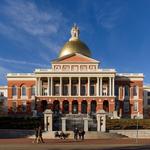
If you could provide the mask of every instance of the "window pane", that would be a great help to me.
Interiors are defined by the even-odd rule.
[[[129,112],[129,102],[125,101],[124,102],[124,112]]]
[[[149,93],[148,91],[147,96],[150,96],[150,92]]]
[[[54,90],[54,94],[57,95],[59,95],[59,86],[57,86],[59,85],[55,86]]]
[[[138,91],[138,87],[136,86],[134,86],[133,89],[133,96],[137,96]]]
[[[63,90],[63,95],[68,95],[68,86],[66,85],[64,85]]]
[[[24,85],[22,88],[22,96],[26,96],[26,87]]]
[[[72,95],[77,95],[77,87],[78,86],[74,85],[72,87]]]
[[[118,90],[118,86],[115,86],[115,96],[118,96],[118,92],[119,94]]]
[[[17,90],[15,86],[13,86],[12,89],[12,96],[16,96],[17,94]]]
[[[148,104],[149,106],[150,104],[150,100],[149,98],[147,102]]]
[[[95,94],[95,90],[94,85],[91,85],[90,88],[90,95],[94,95]]]
[[[85,85],[81,85],[81,95],[83,95],[81,96],[86,95],[86,86]]]
[[[34,85],[31,89],[31,95],[34,96],[35,96],[35,87]]]
[[[125,96],[129,96],[129,87],[127,86],[125,86]]]

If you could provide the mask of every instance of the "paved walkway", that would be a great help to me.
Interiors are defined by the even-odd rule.
[[[136,150],[140,149],[143,150],[150,150],[150,139],[139,139],[137,144],[136,142],[135,139],[112,139],[91,140],[78,141],[72,140],[62,140],[58,139],[54,140],[45,140],[45,143],[43,144],[32,144],[32,140],[31,139],[23,138],[19,138],[17,139],[0,139],[0,150],[64,150],[62,149],[69,150],[110,150],[117,150],[115,149],[122,150],[131,150],[129,149]]]
[[[98,139],[94,140],[96,139],[82,140],[84,141],[80,140],[72,140],[68,139],[64,140],[60,139],[52,140],[48,140],[46,139],[44,144],[62,145],[73,145],[71,144],[78,145],[87,145],[85,144],[93,145],[98,144],[102,145],[113,144],[137,144],[135,139],[123,138],[125,139]],[[33,140],[32,139],[24,138],[17,138],[15,139],[0,139],[0,144],[31,144]],[[146,144],[150,145],[150,139],[138,139],[138,144]]]

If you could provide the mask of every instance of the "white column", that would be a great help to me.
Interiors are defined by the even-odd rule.
[[[62,77],[60,77],[60,82],[59,91],[59,95],[62,96]]]
[[[87,88],[88,92],[87,90],[87,95],[90,96],[90,77],[88,77],[88,90]]]
[[[51,77],[51,96],[53,96],[53,77]]]
[[[48,80],[47,91],[47,95],[50,96],[50,78],[48,76]]]
[[[81,87],[81,77],[79,77],[78,80],[78,96],[80,96],[80,95],[81,91],[80,93]]]
[[[36,78],[36,87],[35,91],[36,89],[35,94],[37,97],[38,93],[38,78]]]
[[[102,82],[102,77],[100,77],[100,96],[102,96],[102,85],[103,87]]]
[[[114,78],[112,78],[112,96],[114,96],[114,87],[115,89],[114,85],[114,81],[115,83]]]
[[[101,130],[101,121],[100,123],[101,119],[100,121],[100,115],[97,115],[97,131],[100,132]]]
[[[40,83],[41,85],[40,76],[38,79],[38,96],[40,96],[41,95],[40,90]]]
[[[99,96],[99,77],[97,77],[97,96]]]
[[[88,118],[83,118],[84,122],[84,131],[87,132],[88,130]]]
[[[69,96],[71,96],[71,77],[69,77]]]
[[[66,118],[64,117],[62,117],[62,131],[65,132],[66,132]]]
[[[43,95],[42,90],[43,92],[42,80],[40,80],[40,95]]]
[[[109,77],[109,96],[111,96],[111,77]]]

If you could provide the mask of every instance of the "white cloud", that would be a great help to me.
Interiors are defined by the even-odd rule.
[[[15,0],[11,1],[12,0],[6,0],[6,3],[0,6],[0,15],[2,15],[8,21],[0,21],[0,34],[2,34],[14,40],[22,41],[28,45],[28,42],[33,42],[26,39],[27,37],[25,36],[32,37],[38,41],[38,43],[32,43],[35,44],[39,44],[47,48],[48,51],[49,48],[51,52],[56,53],[60,50],[58,48],[57,50],[59,44],[59,40],[56,43],[56,36],[59,38],[59,37],[63,37],[62,34],[64,34],[64,31],[60,29],[65,27],[67,21],[65,17],[63,16],[62,12],[49,6],[49,9],[41,9],[32,1]],[[43,51],[43,53],[46,53],[46,51]],[[36,53],[38,54],[37,50]]]
[[[0,57],[0,61],[7,63],[10,63],[23,65],[27,65],[41,67],[49,67],[49,66],[42,64],[30,62],[24,61],[13,60],[9,59],[3,58]]]
[[[7,73],[12,72],[10,70],[4,67],[0,66],[0,84],[3,85],[1,84],[6,84],[6,77]]]
[[[108,29],[112,29],[120,24],[121,21],[120,21],[122,18],[125,12],[126,5],[121,4],[123,3],[116,4],[116,3],[111,1],[107,1],[107,3],[106,1],[102,7],[100,7],[96,5],[94,5],[95,14],[97,23],[101,25],[103,28]]]

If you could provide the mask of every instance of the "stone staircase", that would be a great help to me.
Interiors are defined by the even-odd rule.
[[[120,138],[127,138],[127,136],[116,133],[108,133],[100,132],[92,131],[88,131],[90,132],[86,132],[85,135],[85,139],[110,139],[114,138],[112,139],[117,138],[115,139]],[[55,135],[55,131],[50,132],[46,131],[48,132],[43,132],[43,138],[46,139],[56,139],[54,135]],[[71,131],[67,131],[64,133],[69,133],[69,135],[68,139],[74,139],[74,133]],[[29,138],[34,138],[34,134],[33,136],[29,136]]]
[[[110,133],[115,133],[119,134],[124,135],[130,138],[137,138],[137,130],[110,130]],[[138,138],[150,138],[150,130],[140,130],[142,129],[138,130]]]

